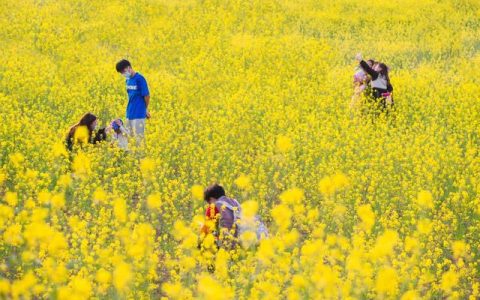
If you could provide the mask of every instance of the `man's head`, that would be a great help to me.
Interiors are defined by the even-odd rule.
[[[224,188],[220,185],[216,184],[213,184],[211,185],[205,189],[204,194],[204,200],[208,203],[214,203],[215,201],[223,196],[225,196],[225,192]]]
[[[122,59],[116,64],[116,68],[117,72],[121,74],[127,79],[131,78],[134,74],[131,64],[128,60]]]

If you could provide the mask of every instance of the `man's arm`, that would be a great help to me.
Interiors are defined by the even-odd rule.
[[[150,96],[148,95],[146,96],[144,96],[145,103],[147,111],[147,118],[150,118],[150,114],[148,110],[148,108],[150,100]]]
[[[145,103],[146,105],[147,110],[149,105],[150,100],[150,96],[148,95],[146,96],[144,96]]]
[[[147,82],[146,81],[142,76],[139,82],[141,96],[143,96],[145,102],[146,110],[147,110],[146,115],[147,118],[150,118],[150,114],[148,110],[148,108],[150,101],[150,94]]]

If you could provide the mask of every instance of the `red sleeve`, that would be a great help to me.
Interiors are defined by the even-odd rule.
[[[219,212],[219,211],[216,206],[213,206],[214,209],[212,209],[212,206],[209,206],[206,211],[206,219],[210,219],[208,220],[214,219]]]
[[[215,220],[217,215],[219,212],[219,211],[216,206],[213,206],[213,207],[209,205],[206,210],[205,217],[205,223],[202,228],[201,231],[202,233],[207,234],[209,233],[209,229],[206,223],[209,221]]]

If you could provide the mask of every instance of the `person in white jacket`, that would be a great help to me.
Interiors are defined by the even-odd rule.
[[[126,128],[124,127],[123,122],[121,119],[116,119],[111,122],[111,126],[110,126],[113,131],[113,136],[112,134],[113,139],[117,144],[119,148],[126,150],[128,150],[128,138],[130,135],[130,131]]]

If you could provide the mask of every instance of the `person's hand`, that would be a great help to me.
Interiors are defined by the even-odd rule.
[[[147,111],[146,116],[147,119],[151,118],[150,112]]]
[[[359,62],[363,60],[362,54],[361,53],[357,53],[355,57],[356,60],[359,61]]]

